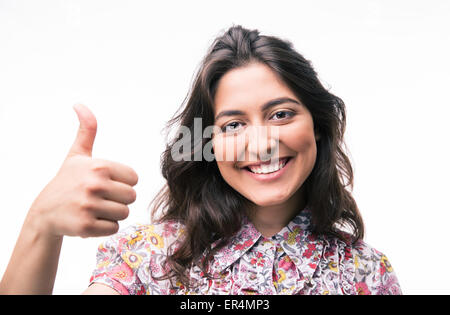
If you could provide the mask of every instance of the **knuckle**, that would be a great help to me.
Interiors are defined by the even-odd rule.
[[[87,217],[89,218],[84,218],[81,220],[80,221],[78,225],[78,234],[82,237],[88,237],[92,235],[93,234],[95,219],[93,218]]]
[[[94,207],[94,205],[92,201],[88,198],[84,198],[80,200],[79,206],[83,216],[84,215],[87,216],[87,215]]]
[[[92,161],[91,167],[91,171],[95,173],[100,174],[103,176],[109,176],[109,168],[108,164],[104,161],[102,160],[96,159]]]
[[[104,191],[104,185],[102,180],[94,176],[87,180],[85,186],[88,193],[98,193]]]

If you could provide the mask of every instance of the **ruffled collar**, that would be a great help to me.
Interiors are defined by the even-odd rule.
[[[313,275],[317,267],[322,255],[323,243],[322,239],[315,236],[311,231],[311,213],[310,209],[306,207],[301,211],[282,229],[268,240],[277,241],[285,252],[294,263],[298,270],[302,281],[307,283],[311,283]],[[213,264],[211,267],[211,271],[220,273],[239,259],[257,243],[262,238],[267,240],[255,227],[246,216],[243,221],[240,229],[230,241],[214,255]],[[213,247],[218,243],[216,242]]]

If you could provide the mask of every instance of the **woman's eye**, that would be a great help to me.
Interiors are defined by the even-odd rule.
[[[275,120],[286,119],[284,118],[290,117],[294,114],[293,113],[286,111],[279,111],[275,113],[272,117],[275,117]]]
[[[233,122],[231,123],[230,123],[226,125],[222,128],[222,132],[231,132],[235,131],[239,129],[239,125],[242,123],[237,122]]]
[[[221,131],[227,133],[235,132],[239,130],[241,128],[242,124],[243,123],[237,122],[232,122],[222,127]],[[279,111],[275,113],[271,118],[275,120],[281,120],[294,116],[294,113],[293,113],[289,111]]]

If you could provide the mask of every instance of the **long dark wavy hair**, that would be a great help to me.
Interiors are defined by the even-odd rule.
[[[198,69],[189,92],[180,108],[165,126],[165,130],[173,130],[175,124],[188,127],[194,135],[194,118],[198,117],[202,118],[202,129],[214,124],[214,98],[218,81],[226,72],[253,62],[260,62],[270,67],[296,95],[308,109],[312,115],[315,132],[321,136],[317,142],[317,155],[315,165],[311,173],[304,183],[306,203],[312,214],[313,233],[343,238],[342,227],[350,228],[353,243],[363,238],[364,232],[363,222],[356,203],[350,192],[353,188],[353,171],[351,163],[344,150],[345,145],[343,137],[346,126],[346,116],[345,105],[342,99],[329,92],[321,83],[311,63],[295,50],[291,42],[274,36],[260,35],[259,30],[250,30],[238,25],[234,25],[214,40]],[[195,263],[209,278],[208,264],[218,250],[223,247],[241,227],[244,211],[249,201],[225,182],[219,171],[216,161],[195,160],[194,156],[198,150],[202,150],[210,139],[204,138],[198,143],[191,142],[190,160],[175,161],[171,154],[174,144],[182,138],[180,134],[167,141],[165,150],[161,156],[161,172],[167,182],[153,199],[151,215],[154,223],[174,220],[184,225],[184,236],[175,252],[167,255],[166,263],[168,272],[163,276],[155,279],[176,279],[186,287],[190,288],[189,271]],[[217,247],[210,246],[217,241]],[[159,217],[155,217],[160,209]]]

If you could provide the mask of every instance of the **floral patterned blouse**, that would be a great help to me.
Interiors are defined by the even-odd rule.
[[[97,266],[90,279],[90,283],[102,283],[122,294],[263,294],[271,295],[280,294],[345,294],[358,295],[379,294],[401,294],[401,289],[392,267],[385,255],[361,241],[354,244],[330,237],[314,235],[309,231],[311,212],[306,207],[286,226],[278,233],[270,238],[264,237],[246,217],[240,230],[229,243],[215,254],[209,270],[217,279],[207,279],[196,265],[190,269],[190,277],[200,284],[193,289],[188,290],[179,282],[173,287],[170,280],[155,280],[152,275],[160,276],[165,273],[161,266],[169,250],[169,245],[179,240],[184,230],[180,223],[173,221],[156,224],[130,226],[109,238],[99,246],[97,254]]]

